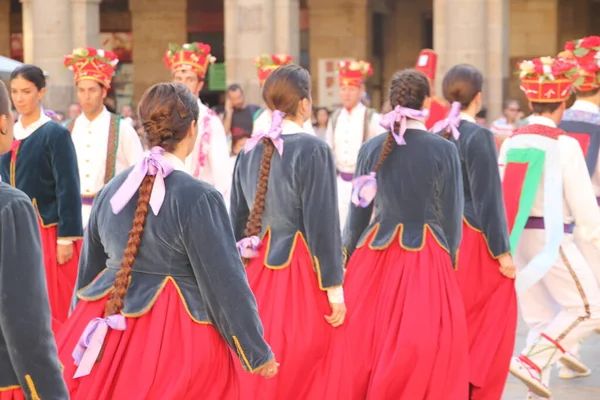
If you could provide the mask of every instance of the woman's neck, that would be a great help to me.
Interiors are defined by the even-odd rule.
[[[304,121],[302,117],[300,116],[296,116],[287,118],[289,117],[283,118],[285,119],[295,123],[300,126],[302,126],[304,125]]]
[[[479,107],[476,104],[472,103],[465,109],[461,110],[461,114],[462,113],[474,119],[475,119],[476,116],[478,112],[477,108]]]
[[[41,117],[41,109],[42,108],[38,107],[32,113],[25,115],[21,115],[21,123],[23,126],[25,128],[33,123],[37,122]]]

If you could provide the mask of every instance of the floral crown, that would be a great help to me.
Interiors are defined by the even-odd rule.
[[[270,55],[264,54],[254,59],[254,63],[257,69],[261,69],[262,68],[277,67],[289,64],[293,61],[292,57],[284,54],[274,54]]]
[[[570,41],[565,44],[564,51],[559,54],[559,57],[576,61],[579,69],[579,77],[574,84],[577,89],[583,91],[589,91],[600,87],[600,36],[590,36],[578,40]]]
[[[163,61],[166,66],[173,71],[186,70],[190,70],[195,72],[202,77],[206,74],[209,64],[213,64],[216,60],[216,58],[210,54],[211,46],[207,44],[197,42],[187,43],[180,46],[171,42],[165,54]]]
[[[85,48],[80,48],[74,49],[72,53],[64,58],[64,67],[71,67],[75,64],[81,62],[94,60],[104,64],[107,64],[115,68],[119,62],[118,57],[113,52],[106,50],[89,47]]]
[[[565,101],[569,98],[573,82],[578,75],[577,63],[572,60],[559,58],[555,59],[551,57],[543,57],[535,59],[522,61],[518,64],[519,70],[518,72],[521,80],[521,88],[529,100],[536,102],[544,102],[548,103]]]
[[[337,64],[337,71],[355,71],[360,72],[364,76],[369,76],[373,74],[373,69],[370,63],[365,61],[360,60],[358,61],[342,61]]]

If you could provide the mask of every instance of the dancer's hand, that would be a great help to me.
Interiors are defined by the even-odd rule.
[[[510,279],[515,279],[516,275],[516,268],[513,262],[512,257],[508,254],[504,254],[498,258],[500,265],[499,269],[501,274],[506,277]]]
[[[326,321],[334,327],[338,327],[342,325],[345,319],[346,312],[346,308],[345,303],[330,303],[330,306],[333,313],[329,316],[325,316]]]
[[[255,372],[257,374],[266,378],[267,379],[274,377],[278,372],[278,367],[279,365],[274,358],[272,360],[268,362],[264,365],[258,368]]]
[[[72,258],[73,254],[73,247],[74,247],[73,243],[67,245],[57,244],[56,252],[58,265],[59,264],[64,264],[70,260]]]

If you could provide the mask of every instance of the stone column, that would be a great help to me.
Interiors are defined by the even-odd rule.
[[[74,99],[73,80],[72,72],[63,67],[64,56],[72,51],[72,43],[71,4],[70,0],[21,0],[22,5],[24,55],[25,63],[36,64],[50,75],[47,81],[47,93],[43,104],[50,109],[65,112]]]
[[[0,54],[6,57],[10,57],[11,47],[10,17],[10,0],[0,0]]]
[[[73,48],[84,47],[93,47],[98,48],[100,45],[100,9],[99,5],[102,0],[71,0],[72,10]]]
[[[224,8],[225,28],[225,56],[227,84],[238,83],[244,88],[247,102],[262,104],[261,92],[256,70],[253,61],[258,55],[281,53],[289,55],[297,61],[299,57],[299,0],[225,0]]]
[[[514,67],[509,65],[509,10],[510,6],[508,0],[488,0],[487,15],[487,37],[488,41],[487,56],[487,65],[486,84],[484,87],[484,94],[486,99],[487,115],[489,121],[492,121],[501,115],[503,110],[503,102],[508,93],[508,81]]]
[[[187,42],[187,0],[129,0],[129,5],[132,17],[133,51],[134,77],[133,81],[134,87],[134,102],[138,103],[145,91],[155,83],[171,80],[170,73],[163,64],[164,54],[171,42],[181,45]]]

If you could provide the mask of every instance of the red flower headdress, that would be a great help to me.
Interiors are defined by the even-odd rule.
[[[349,86],[362,87],[367,77],[373,75],[373,69],[370,63],[365,61],[360,60],[358,61],[342,61],[338,63],[339,85],[342,86]]]
[[[108,89],[111,85],[111,81],[119,61],[116,55],[110,51],[88,47],[89,48],[78,48],[64,58],[64,66],[74,72],[76,84],[82,80],[93,80],[99,83]]]
[[[267,78],[273,71],[281,66],[287,65],[292,63],[292,57],[284,54],[275,54],[269,55],[265,54],[258,57],[253,61],[257,69],[258,76],[261,86],[263,85]]]
[[[543,57],[535,59],[522,61],[518,64],[521,83],[521,88],[525,93],[528,99],[534,102],[545,103],[556,103],[564,101],[568,99],[570,95],[574,80],[578,74],[577,64],[573,60],[563,59],[555,59],[551,57]]]
[[[181,47],[176,44],[171,43],[163,59],[164,64],[173,72],[185,70],[190,70],[195,72],[199,76],[203,78],[206,74],[209,65],[215,62],[216,58],[210,54],[211,50],[211,46],[207,44],[197,42],[184,44]]]

